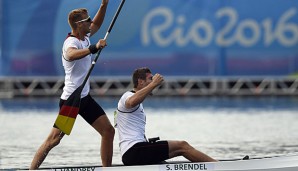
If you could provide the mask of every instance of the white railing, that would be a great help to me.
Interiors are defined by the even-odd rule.
[[[158,96],[267,96],[271,95],[278,96],[298,96],[298,78],[278,77],[266,77],[262,78],[248,77],[237,78],[219,77],[166,77],[165,81],[158,89],[154,91],[154,94]],[[60,96],[64,85],[64,79],[61,77],[10,77],[8,78],[0,78],[0,98],[26,97],[30,96],[34,97],[53,96]],[[95,96],[119,96],[126,91],[132,89],[132,84],[129,77],[93,77],[90,79],[91,83],[91,89],[90,93]]]

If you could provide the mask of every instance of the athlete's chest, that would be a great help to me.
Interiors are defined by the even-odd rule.
[[[79,40],[79,44],[80,44],[82,49],[86,48],[90,46],[90,42],[88,38],[83,39],[85,40]]]

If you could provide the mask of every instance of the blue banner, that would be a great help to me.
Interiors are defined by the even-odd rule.
[[[136,67],[149,66],[153,71],[172,76],[286,76],[298,72],[298,2],[291,0],[223,0],[219,1],[201,0],[169,0],[153,1],[127,0],[107,40],[108,45],[102,52],[92,74],[99,76],[110,76],[129,75]],[[2,0],[1,9],[2,16],[1,23],[1,41],[0,76],[35,76],[39,75],[50,76],[64,75],[61,60],[61,50],[63,42],[70,28],[67,22],[68,12],[75,8],[87,8],[91,16],[95,15],[102,0],[91,0],[87,1],[77,0],[66,1],[36,0]],[[101,30],[90,40],[95,43],[99,38],[103,38],[113,16],[121,0],[110,0],[105,20]]]

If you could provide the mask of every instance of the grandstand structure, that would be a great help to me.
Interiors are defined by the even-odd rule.
[[[298,96],[298,78],[296,77],[238,77],[166,77],[164,82],[154,93],[155,96]],[[43,97],[60,96],[62,92],[64,84],[64,77],[5,77],[0,79],[0,98],[31,97]],[[90,93],[94,96],[119,96],[126,91],[132,89],[132,85],[130,77],[90,77],[91,87]]]

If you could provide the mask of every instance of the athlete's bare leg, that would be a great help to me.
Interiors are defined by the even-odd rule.
[[[50,151],[53,148],[59,144],[64,135],[59,129],[53,127],[49,135],[45,141],[39,148],[36,153],[32,161],[30,168],[30,170],[35,170],[39,168],[42,163],[45,159],[47,155]]]
[[[185,141],[168,141],[169,147],[169,157],[172,158],[178,156],[183,156],[187,159],[193,162],[214,162],[218,161],[201,152],[197,150],[190,145]]]
[[[112,165],[113,147],[113,143],[115,131],[108,118],[106,115],[103,115],[96,119],[92,125],[100,134],[102,136],[101,143],[101,155],[102,163],[103,167],[107,167]]]

